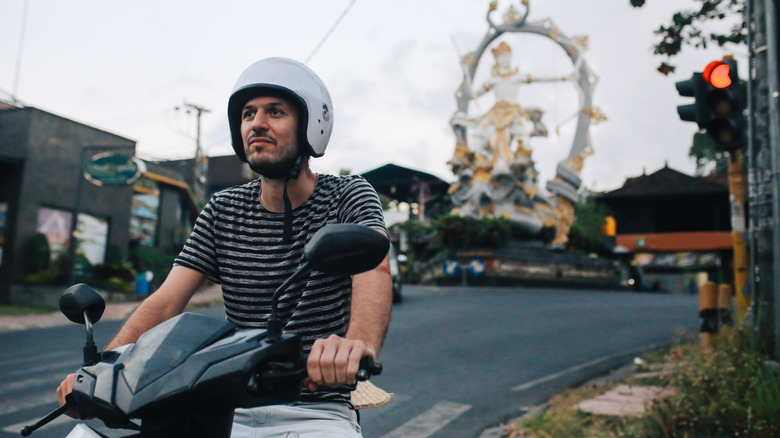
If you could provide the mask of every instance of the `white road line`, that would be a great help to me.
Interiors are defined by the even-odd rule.
[[[511,389],[513,391],[523,391],[541,384],[581,370],[588,367],[619,358],[642,352],[651,349],[657,348],[657,345],[654,344],[649,346],[625,351],[611,356],[605,357],[572,367],[557,373],[552,374],[517,386]]]
[[[61,358],[70,358],[68,359],[78,358],[78,352],[68,351],[58,351],[56,352],[52,352],[27,356],[10,358],[8,359],[0,360],[0,366],[4,366],[8,365],[17,364],[24,362],[39,362],[57,360]]]
[[[75,372],[81,365],[81,363],[73,361],[73,362],[67,361],[69,362],[52,362],[32,367],[21,368],[4,374],[5,377],[11,377],[49,371],[59,370],[56,374],[62,374],[63,379],[67,374]]]
[[[382,438],[426,438],[432,435],[444,427],[459,416],[470,409],[471,405],[468,405],[445,401],[438,403],[432,408],[414,418],[398,428],[383,436]]]
[[[15,434],[19,434],[24,427],[26,426],[35,424],[41,418],[35,418],[27,421],[7,426],[2,428],[3,431]],[[70,423],[75,427],[77,420],[66,416],[61,416],[39,429],[37,430],[43,430],[51,426]]]
[[[15,381],[8,383],[3,383],[0,387],[0,394],[15,391],[32,387],[42,387],[48,385],[53,393],[65,377],[65,375],[51,375],[44,378],[33,378]]]
[[[9,402],[0,404],[0,415],[5,415],[32,408],[48,405],[50,406],[52,410],[58,407],[56,392],[53,390],[48,393],[9,401]]]

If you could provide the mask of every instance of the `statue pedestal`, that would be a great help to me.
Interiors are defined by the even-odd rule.
[[[439,269],[429,269],[421,279],[422,283],[442,285],[496,286],[520,287],[525,286],[542,286],[615,289],[620,288],[621,268],[617,261],[558,252],[542,246],[516,244],[509,248],[461,250],[450,255],[444,264],[438,263]],[[452,269],[456,261],[460,269]],[[447,263],[451,266],[448,272]]]

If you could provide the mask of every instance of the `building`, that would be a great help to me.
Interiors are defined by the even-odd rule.
[[[628,179],[621,188],[597,196],[597,201],[610,209],[616,222],[616,249],[629,254],[638,278],[633,278],[643,289],[660,290],[671,292],[696,292],[698,284],[709,279],[719,283],[730,282],[733,274],[732,266],[733,242],[730,223],[729,189],[726,176],[696,177],[687,175],[666,166],[656,172]]]
[[[156,163],[147,163],[147,170],[141,179],[131,185],[93,185],[82,177],[82,166],[98,153],[113,152],[134,156],[136,144],[132,140],[32,107],[18,107],[4,103],[0,109],[0,302],[25,301],[23,296],[14,295],[14,286],[21,284],[28,273],[27,254],[31,239],[40,232],[46,236],[53,257],[68,251],[72,240],[71,231],[75,219],[78,250],[93,265],[105,264],[107,253],[126,261],[132,248],[140,248],[159,253],[169,254],[177,251],[186,235],[182,230],[187,228],[198,212],[187,185],[176,171]]]
[[[258,178],[259,176],[252,171],[247,164],[239,160],[235,154],[221,156],[213,156],[207,158],[206,185],[205,195],[206,199],[210,198],[213,194],[227,188],[243,184]],[[171,160],[165,162],[166,167],[176,170],[183,178],[186,183],[192,186],[195,178],[194,173],[195,159],[183,159],[181,160]]]

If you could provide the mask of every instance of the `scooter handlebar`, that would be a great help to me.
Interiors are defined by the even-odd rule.
[[[356,377],[358,381],[366,381],[372,376],[381,375],[383,368],[381,363],[377,361],[374,361],[372,357],[368,356],[363,358],[360,362],[360,366],[358,371]]]

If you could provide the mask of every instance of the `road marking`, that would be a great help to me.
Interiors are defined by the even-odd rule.
[[[653,344],[648,346],[625,351],[614,355],[605,357],[572,367],[557,373],[552,374],[541,378],[530,381],[512,388],[512,391],[523,391],[549,381],[557,379],[565,375],[570,374],[595,365],[612,360],[653,349],[658,348],[658,345]]]
[[[15,434],[19,434],[24,427],[29,425],[33,425],[43,417],[37,418],[4,427],[1,429],[4,431]],[[47,428],[51,426],[69,423],[73,423],[75,428],[75,422],[78,420],[65,416],[61,416],[39,429],[37,430],[42,430]]]
[[[414,418],[398,428],[383,436],[382,438],[426,438],[437,432],[463,413],[472,408],[468,405],[445,401],[438,403],[432,408]]]
[[[56,395],[55,391],[53,390],[45,394],[13,400],[7,403],[0,404],[0,415],[5,415],[28,409],[46,405],[51,405],[52,410],[58,407]]]
[[[79,357],[73,352],[60,351],[58,352],[52,352],[40,354],[37,354],[33,356],[16,357],[0,360],[0,366],[4,366],[8,365],[17,364],[24,362],[40,362],[57,360],[61,358],[70,358]]]
[[[77,362],[53,362],[33,367],[27,367],[6,373],[5,376],[10,377],[50,371],[58,370],[58,374],[62,373],[62,379],[69,373],[73,373],[81,367],[81,363]]]
[[[19,381],[15,381],[10,383],[3,383],[0,387],[0,394],[35,387],[39,387],[50,386],[50,389],[53,393],[65,377],[64,375],[60,376],[56,375],[54,376],[50,376],[43,378],[32,378]]]

